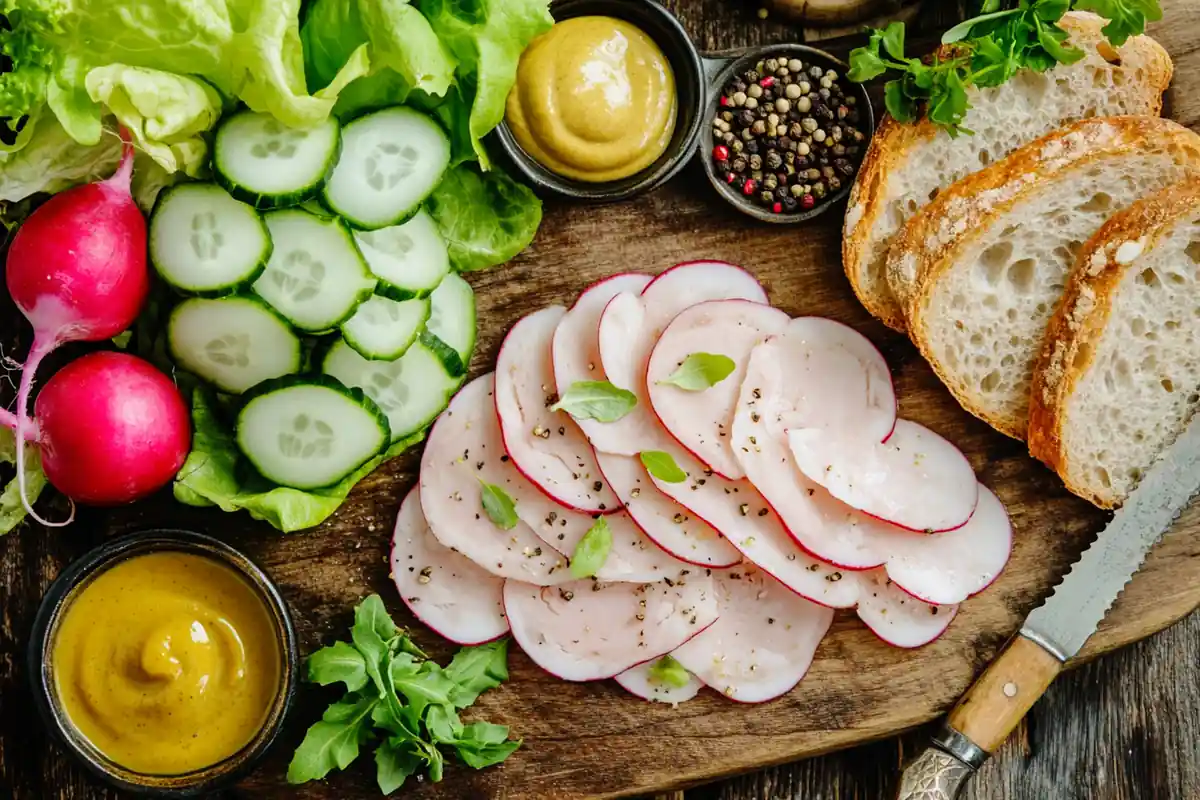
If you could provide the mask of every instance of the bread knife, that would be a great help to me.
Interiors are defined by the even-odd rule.
[[[1043,604],[1030,613],[1020,630],[953,708],[930,746],[902,772],[898,800],[952,800],[965,782],[1002,743],[1096,629],[1114,601],[1142,563],[1146,554],[1200,490],[1200,413],[1149,470],[1126,501]]]

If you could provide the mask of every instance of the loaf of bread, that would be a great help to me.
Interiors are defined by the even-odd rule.
[[[1052,133],[946,189],[907,224],[894,243],[888,258],[888,276],[894,292],[904,305],[910,336],[963,407],[1012,437],[1025,438],[1029,411],[1028,400],[1033,369],[1050,316],[1054,313],[1081,248],[1109,217],[1141,198],[1200,171],[1200,137],[1179,124],[1159,117],[1123,117],[1084,120]]]
[[[1143,199],[1113,217],[1085,244],[1060,306],[1050,322],[1034,376],[1030,404],[1029,444],[1031,454],[1055,469],[1072,491],[1107,509],[1122,502],[1157,456],[1181,431],[1200,404],[1200,178],[1190,178]]]
[[[850,196],[844,227],[843,254],[844,269],[860,301],[871,313],[895,329],[904,329],[902,309],[892,293],[885,275],[885,255],[897,231],[941,190],[1064,124],[1090,117],[1134,114],[1157,115],[1173,70],[1169,56],[1159,44],[1147,36],[1133,37],[1118,50],[1111,47],[1101,32],[1104,20],[1088,12],[1069,12],[1061,23],[1086,57],[1073,65],[1059,65],[1044,74],[1026,70],[999,87],[970,90],[971,108],[964,123],[974,134],[954,137],[927,120],[905,125],[886,118],[873,138]]]

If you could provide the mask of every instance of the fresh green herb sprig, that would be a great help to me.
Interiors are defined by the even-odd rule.
[[[378,595],[370,595],[356,608],[350,643],[338,642],[313,654],[308,661],[308,681],[324,685],[343,683],[347,694],[326,709],[321,720],[311,726],[288,767],[287,780],[294,784],[321,779],[334,769],[343,770],[359,757],[361,748],[374,740],[378,788],[386,795],[396,790],[412,775],[426,770],[431,781],[441,781],[444,769],[444,749],[452,750],[464,764],[478,770],[504,761],[522,742],[508,740],[509,728],[485,722],[463,723],[457,712],[472,705],[481,694],[507,679],[507,640],[461,649],[445,668],[432,661],[392,621]]]
[[[1147,21],[1162,18],[1157,0],[1021,0],[1015,8],[1002,8],[999,0],[987,0],[980,15],[956,25],[943,35],[944,50],[933,55],[928,62],[905,55],[905,25],[897,22],[871,32],[868,44],[851,52],[848,79],[861,83],[890,72],[900,73],[885,85],[885,104],[892,117],[901,122],[911,122],[918,118],[923,107],[927,118],[954,136],[972,131],[962,126],[970,106],[967,91],[970,86],[989,87],[1006,83],[1020,68],[1043,72],[1060,63],[1071,64],[1084,57],[1084,52],[1068,44],[1068,33],[1057,24],[1070,8],[1094,11],[1110,20],[1102,32],[1115,47],[1124,44],[1130,36],[1141,34]]]

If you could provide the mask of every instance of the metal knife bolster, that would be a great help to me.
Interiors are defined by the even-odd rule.
[[[1147,553],[1200,490],[1200,413],[1144,476],[1139,485],[1043,604],[1028,616],[1022,629],[961,700],[931,744],[902,774],[899,800],[953,800],[964,783],[999,744],[1068,661],[1078,653],[1142,563]]]

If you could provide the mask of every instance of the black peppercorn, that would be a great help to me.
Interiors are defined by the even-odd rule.
[[[763,144],[769,149],[776,149],[780,146],[777,137],[770,137],[763,140]]]
[[[727,87],[727,91],[738,92],[745,92],[749,85],[744,81],[739,79],[735,79],[734,82]]]
[[[750,156],[749,162],[751,170],[761,170],[763,161],[760,155],[755,154]]]
[[[732,166],[733,171],[737,173],[741,173],[745,171],[747,167],[747,160],[741,157],[733,159]]]
[[[828,121],[834,119],[835,114],[825,103],[820,103],[815,107],[814,112],[815,116]]]
[[[782,163],[782,157],[777,151],[773,150],[768,152],[764,161],[768,169],[778,169]]]
[[[807,169],[812,163],[810,158],[806,156],[802,156],[798,155],[795,160],[794,164],[797,169]]]
[[[782,201],[784,209],[788,213],[794,213],[797,209],[799,204],[797,200],[789,194]]]
[[[761,75],[756,70],[749,70],[743,74],[743,78],[746,83],[757,83],[761,79]]]
[[[744,109],[737,113],[737,123],[742,127],[749,127],[755,122],[755,115],[753,111],[746,109]]]
[[[757,154],[759,151],[759,145],[757,140],[752,139],[744,143],[744,151],[748,154]]]
[[[796,145],[794,141],[787,136],[781,136],[779,139],[779,148],[785,151],[791,151],[795,149]]]
[[[780,201],[785,201],[790,195],[788,188],[784,185],[779,185],[775,190],[774,194],[776,199]]]
[[[827,100],[831,97],[831,93],[829,89],[823,87],[818,90],[817,94],[821,100]]]
[[[835,192],[842,188],[842,184],[841,179],[835,176],[827,179],[827,183],[831,191]]]

